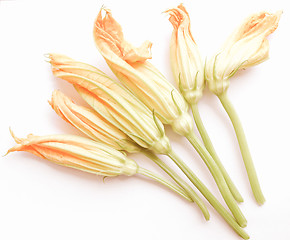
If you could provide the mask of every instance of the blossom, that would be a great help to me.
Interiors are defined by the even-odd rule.
[[[156,163],[159,166],[181,186],[187,193],[186,193],[201,209],[206,219],[209,219],[209,214],[205,206],[202,201],[186,182],[182,179],[169,167],[160,159],[156,155],[149,151],[146,151],[137,145],[131,138],[101,116],[92,109],[80,106],[72,102],[72,100],[59,91],[54,91],[50,103],[52,107],[60,117],[61,117],[66,121],[77,128],[91,138],[106,144],[111,147],[118,150],[124,150],[128,152],[141,152]],[[180,194],[183,190],[176,188],[172,189]],[[143,175],[145,170],[143,168]],[[167,182],[165,186],[168,186]],[[140,174],[140,167],[139,172]]]
[[[94,31],[95,42],[97,47],[109,66],[120,81],[134,93],[146,106],[152,110],[154,110],[160,119],[165,124],[171,124],[174,130],[180,134],[185,135],[193,130],[193,123],[188,113],[188,106],[182,96],[174,87],[160,72],[160,71],[149,62],[146,60],[151,58],[151,54],[150,50],[152,45],[149,41],[145,41],[139,48],[134,47],[124,39],[122,29],[112,16],[110,10],[102,8],[100,11],[95,22]],[[102,9],[107,13],[102,18]]]
[[[17,144],[8,150],[8,153],[18,151],[26,151],[60,165],[104,176],[112,176],[125,175],[130,176],[136,174],[138,171],[138,166],[136,162],[128,158],[120,152],[104,144],[82,137],[71,135],[57,135],[37,136],[30,134],[26,138],[19,138],[14,135],[12,131],[11,132],[12,136]]]
[[[189,104],[196,104],[202,96],[202,92],[204,88],[204,65],[201,57],[199,51],[198,47],[192,35],[190,28],[191,27],[189,15],[184,6],[181,3],[177,8],[173,8],[166,11],[170,16],[169,20],[173,26],[173,32],[171,37],[170,48],[170,54],[171,66],[176,83],[177,83],[182,94]]]
[[[253,66],[267,60],[269,53],[269,43],[266,37],[275,31],[278,25],[282,12],[279,11],[275,13],[261,12],[250,16],[233,32],[225,43],[221,50],[206,62],[205,72],[205,76],[210,90],[218,95],[226,91],[229,85],[229,78],[233,76],[239,68],[245,68]]]
[[[73,84],[84,100],[99,114],[109,122],[126,134],[142,147],[151,149],[158,153],[166,154],[171,149],[168,138],[165,135],[163,124],[160,121],[148,108],[127,89],[110,78],[107,75],[96,68],[87,64],[78,62],[70,58],[63,55],[53,54],[49,54],[50,62],[52,65],[52,70],[55,76],[63,79]]]
[[[125,134],[113,125],[92,109],[75,104],[69,97],[65,96],[61,91],[55,90],[52,95],[51,101],[49,102],[52,107],[59,116],[67,122],[91,138],[91,139],[99,141],[106,144],[111,147],[118,150],[124,150],[130,152],[137,152],[141,150],[136,143]]]

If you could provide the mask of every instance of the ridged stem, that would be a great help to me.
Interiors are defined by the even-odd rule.
[[[220,170],[215,162],[209,153],[197,137],[192,133],[186,136],[189,141],[199,154],[208,168],[212,175],[227,205],[231,211],[233,215],[241,227],[246,227],[247,223],[247,221],[230,191]]]
[[[210,216],[210,215],[206,206],[199,196],[197,194],[190,186],[190,185],[185,182],[175,171],[166,164],[152,152],[150,151],[145,150],[141,152],[150,159],[156,164],[172,178],[188,195],[198,206],[202,212],[206,220],[209,220]]]
[[[255,168],[252,159],[246,139],[242,125],[238,116],[233,106],[227,96],[227,95],[226,91],[224,94],[218,95],[218,97],[223,106],[227,113],[231,121],[235,131],[244,163],[252,190],[254,196],[258,204],[262,205],[265,201],[265,199],[260,186]]]
[[[158,182],[167,187],[184,198],[189,201],[193,201],[192,200],[184,190],[177,186],[173,184],[167,180],[146,169],[139,167],[138,169],[138,173],[151,179]]]
[[[192,112],[194,120],[201,137],[204,144],[206,148],[216,163],[222,173],[223,176],[233,196],[237,202],[242,202],[244,201],[242,197],[237,188],[231,179],[228,173],[222,163],[216,152],[208,134],[205,128],[201,118],[199,112],[197,104],[192,104],[191,107]]]
[[[249,239],[249,235],[242,229],[233,217],[222,205],[209,190],[193,172],[178,156],[173,150],[166,155],[171,158],[175,163],[184,173],[188,178],[196,187],[208,201],[224,219],[233,229],[238,234],[244,239]]]

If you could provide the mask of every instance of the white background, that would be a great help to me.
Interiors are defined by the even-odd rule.
[[[27,153],[18,152],[0,158],[0,239],[7,240],[92,239],[161,240],[186,239],[205,240],[224,239],[231,240],[240,239],[208,204],[212,219],[206,223],[197,207],[157,184],[140,176],[105,179],[105,184],[100,177],[54,165]],[[192,33],[204,56],[210,56],[241,21],[250,14],[264,10],[273,11],[284,10],[278,29],[270,37],[270,59],[262,64],[237,74],[231,81],[231,85],[228,93],[241,118],[265,197],[267,201],[264,206],[258,206],[252,197],[235,136],[231,125],[217,98],[206,91],[199,105],[202,117],[218,153],[246,201],[240,205],[248,221],[247,231],[254,240],[290,239],[290,175],[289,140],[290,128],[289,105],[290,101],[289,56],[290,9],[287,0],[257,1],[252,0],[234,1],[185,0],[184,3],[191,17]],[[94,0],[78,1],[68,0],[31,1],[25,0],[0,0],[0,78],[1,84],[0,153],[1,157],[14,143],[9,133],[10,126],[18,136],[23,137],[30,133],[41,135],[57,133],[80,134],[56,115],[47,103],[54,89],[59,89],[82,104],[73,88],[68,84],[52,76],[49,65],[42,54],[51,52],[62,53],[75,59],[89,63],[112,75],[95,47],[92,34],[93,22],[100,8],[103,4],[111,9],[115,18],[122,25],[126,39],[137,45],[148,39],[153,42],[153,62],[168,79],[173,82],[169,64],[169,43],[172,27],[167,18],[162,12],[168,8],[177,6],[180,2],[150,0],[138,1],[120,0],[102,1]],[[167,134],[171,139],[173,147],[203,180],[218,198],[222,200],[211,177],[198,156],[185,139],[175,134],[167,127]],[[136,159],[140,165],[162,173],[144,157],[136,154],[129,157]]]

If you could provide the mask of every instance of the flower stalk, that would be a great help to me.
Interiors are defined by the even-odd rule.
[[[172,169],[159,158],[153,152],[146,150],[142,150],[142,153],[156,164],[172,178],[179,186],[183,188],[191,199],[198,205],[202,212],[206,220],[209,220],[210,218],[209,212],[208,212],[207,208],[203,202],[193,189]]]
[[[137,171],[138,174],[145,176],[161,184],[170,189],[185,199],[191,202],[194,201],[191,199],[193,198],[189,196],[189,194],[179,187],[175,185],[163,178],[144,168],[139,167]]]
[[[201,157],[211,173],[227,205],[236,219],[238,223],[241,227],[246,227],[247,223],[247,221],[237,204],[230,191],[221,172],[219,168],[211,156],[203,145],[199,140],[194,134],[189,134],[191,135],[186,136],[189,141],[195,148]]]
[[[196,187],[208,201],[214,208],[224,219],[233,229],[236,233],[240,235],[243,239],[249,239],[249,236],[237,222],[235,218],[226,210],[216,198],[201,181],[193,172],[178,156],[174,151],[171,151],[168,155],[175,163],[184,173],[188,178]]]
[[[244,202],[243,198],[239,192],[237,188],[231,179],[227,171],[223,165],[215,150],[211,140],[203,123],[200,116],[197,104],[192,104],[191,107],[192,112],[196,125],[201,137],[204,144],[207,150],[210,154],[214,160],[216,164],[220,170],[222,174],[231,193],[237,202]]]
[[[226,91],[225,93],[218,95],[218,97],[229,117],[231,121],[234,128],[239,145],[242,156],[247,173],[251,188],[254,196],[258,204],[262,205],[265,202],[265,198],[262,192],[253,161],[250,152],[246,139],[246,138],[242,125],[238,116],[233,106],[227,96]]]

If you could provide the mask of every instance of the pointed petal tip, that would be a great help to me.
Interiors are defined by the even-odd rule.
[[[52,100],[47,100],[49,105],[53,108],[53,105]]]
[[[275,14],[277,17],[279,21],[283,13],[283,10],[282,9],[278,10]]]
[[[44,59],[44,61],[51,64],[51,58],[49,53],[45,53],[44,55],[43,53]]]
[[[16,137],[16,136],[12,130],[12,129],[10,126],[9,129],[11,135],[16,143],[20,143],[21,142],[21,138]]]
[[[5,157],[11,152],[13,151],[10,149],[3,155],[1,156],[3,157]]]
[[[43,55],[45,59],[50,60],[51,60],[52,56],[52,54],[50,53],[44,53]]]
[[[111,12],[111,11],[104,3],[101,7],[100,11],[102,11],[102,10],[106,12]]]
[[[9,127],[9,131],[11,135],[13,138],[14,139],[16,139],[16,137],[11,127]]]
[[[111,10],[103,4],[100,9],[98,14],[96,20],[97,21],[101,19],[103,19],[102,12],[104,11],[106,16],[107,13],[111,13]]]
[[[43,57],[50,58],[51,54],[50,53],[46,53],[42,55],[45,56]]]
[[[12,130],[11,126],[10,128],[9,126],[9,131],[14,140],[17,144],[21,143],[21,139],[17,137],[16,136]],[[1,156],[4,157],[10,153],[16,151],[15,148],[16,147],[13,147],[9,149],[8,150],[4,155]]]

